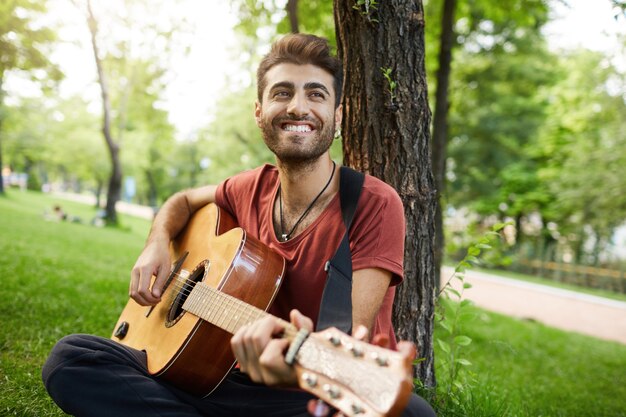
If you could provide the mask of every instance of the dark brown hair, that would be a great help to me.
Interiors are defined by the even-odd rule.
[[[267,83],[265,79],[265,75],[273,66],[284,63],[290,63],[300,65],[312,64],[324,70],[333,76],[334,81],[335,99],[335,107],[338,107],[340,103],[342,90],[342,69],[340,61],[334,56],[331,55],[330,48],[327,40],[314,35],[297,33],[286,35],[273,43],[270,51],[262,60],[257,70],[257,92],[259,102],[262,102],[262,95]]]

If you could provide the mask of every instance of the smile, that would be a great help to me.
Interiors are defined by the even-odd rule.
[[[282,127],[284,131],[293,132],[301,132],[299,133],[307,132],[311,132],[312,130],[311,126],[307,125],[300,125],[286,124]]]

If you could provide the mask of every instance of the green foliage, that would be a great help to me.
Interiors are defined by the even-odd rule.
[[[381,70],[383,75],[387,82],[388,86],[388,91],[390,95],[390,99],[392,104],[395,102],[395,98],[396,98],[395,92],[397,88],[397,82],[393,80],[392,75],[392,68],[385,67],[381,67]]]
[[[355,4],[352,8],[356,10],[369,21],[374,23],[378,23],[378,21],[375,17],[376,13],[378,9],[378,4],[376,0],[355,0]]]
[[[43,25],[38,20],[47,12],[47,1],[12,0],[12,1],[3,1],[0,5],[0,88],[6,71],[15,70],[21,70],[26,72],[34,79],[48,85],[50,81],[54,83],[62,77],[60,70],[48,60],[48,45],[56,40],[56,32],[48,25]],[[33,72],[37,69],[43,69],[44,73]]]
[[[551,102],[548,112],[550,122],[543,126],[529,154],[539,162],[538,176],[553,197],[542,213],[544,219],[557,223],[559,237],[574,248],[577,262],[597,264],[597,253],[607,248],[613,232],[624,220],[623,214],[626,210],[626,196],[622,191],[626,185],[626,120],[626,98],[618,91],[623,91],[626,84],[626,73],[615,68],[606,57],[601,54],[588,51],[576,51],[562,54],[559,62],[563,76],[561,81],[548,91]],[[590,253],[584,254],[582,243],[589,238],[597,242]]]
[[[464,415],[468,412],[465,408],[468,397],[477,387],[478,379],[471,367],[472,363],[467,358],[466,350],[473,340],[465,334],[460,325],[463,318],[472,302],[463,298],[464,291],[471,288],[471,284],[465,281],[465,273],[467,269],[478,263],[482,253],[491,249],[493,244],[500,236],[499,232],[504,228],[505,224],[497,223],[488,232],[476,242],[468,247],[466,255],[457,265],[453,274],[440,290],[435,318],[437,325],[441,330],[435,338],[435,342],[441,353],[436,367],[438,382],[436,400],[443,409],[455,409],[464,410]]]

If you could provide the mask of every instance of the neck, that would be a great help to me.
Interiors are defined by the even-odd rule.
[[[291,210],[300,210],[307,206],[318,194],[328,182],[334,168],[333,163],[328,154],[314,162],[295,166],[278,161],[277,165],[281,187],[281,192],[283,203],[286,209]],[[323,197],[335,194],[338,188],[338,176],[336,175],[325,191]]]

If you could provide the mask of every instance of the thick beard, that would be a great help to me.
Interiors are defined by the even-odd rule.
[[[301,147],[294,144],[282,144],[279,136],[284,133],[280,127],[286,121],[295,119],[282,119],[274,123],[264,123],[262,129],[263,138],[268,147],[282,163],[294,166],[308,165],[313,162],[317,161],[319,157],[326,153],[332,144],[334,137],[334,132],[332,123],[326,125],[320,130],[316,128],[320,125],[316,123],[315,137],[306,138],[296,135],[291,141],[306,141]]]

